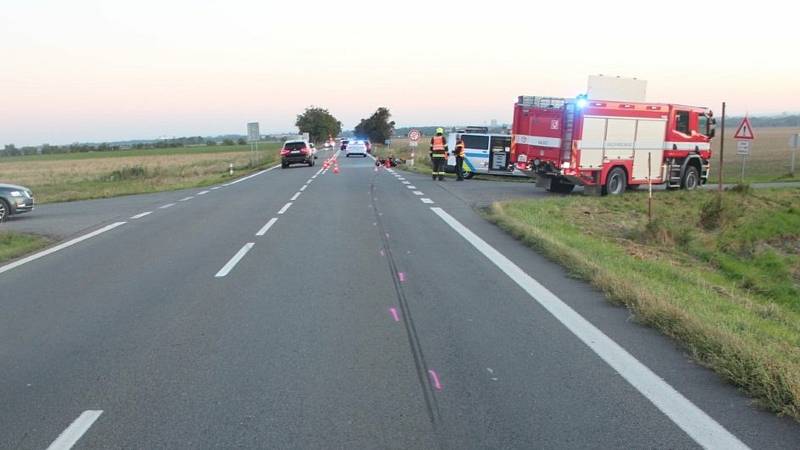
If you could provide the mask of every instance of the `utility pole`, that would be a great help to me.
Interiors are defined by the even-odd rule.
[[[722,194],[723,190],[723,179],[724,157],[724,148],[725,126],[726,106],[726,102],[722,102],[721,132],[720,133],[720,158],[719,169],[718,186],[719,202],[721,207]]]

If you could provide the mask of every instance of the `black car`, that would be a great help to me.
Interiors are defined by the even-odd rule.
[[[289,141],[285,142],[280,152],[281,160],[281,167],[286,168],[292,164],[301,163],[310,166],[314,166],[316,157],[314,145],[305,141],[299,140],[294,141]]]
[[[32,211],[34,207],[34,199],[31,190],[21,186],[6,184],[0,184],[0,223],[12,215]]]

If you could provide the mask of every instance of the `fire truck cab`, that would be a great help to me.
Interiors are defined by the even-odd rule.
[[[667,188],[694,189],[707,181],[710,169],[711,141],[715,133],[713,113],[706,108],[672,104],[614,101],[588,99],[583,96],[569,99],[549,97],[521,96],[515,105],[511,159],[520,169],[528,171],[537,178],[537,185],[554,192],[569,193],[577,185],[584,185],[586,192],[600,194],[620,194],[628,187],[649,184],[666,184]]]

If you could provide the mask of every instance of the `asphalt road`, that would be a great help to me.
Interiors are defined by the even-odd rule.
[[[325,152],[316,168],[275,169],[226,186],[66,205],[46,205],[28,219],[9,223],[20,229],[39,229],[70,238],[48,254],[0,268],[0,448],[123,448],[686,448],[709,447],[798,448],[800,428],[794,421],[765,412],[710,371],[696,365],[668,339],[630,320],[627,310],[611,305],[598,293],[489,224],[475,212],[469,191],[485,183],[439,184],[422,175],[376,170],[371,159],[339,159],[339,173],[320,171]]]

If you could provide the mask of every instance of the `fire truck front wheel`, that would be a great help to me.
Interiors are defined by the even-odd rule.
[[[625,192],[627,185],[627,176],[625,170],[620,167],[615,167],[608,173],[605,185],[603,189],[603,194],[612,195],[618,195]]]
[[[699,185],[700,181],[699,173],[696,167],[692,166],[686,167],[684,175],[681,181],[681,188],[688,190],[692,190],[696,189]]]

